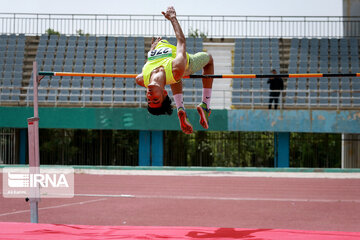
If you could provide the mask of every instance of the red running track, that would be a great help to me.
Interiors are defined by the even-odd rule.
[[[209,234],[234,231],[234,237],[244,231],[253,231],[251,239],[276,239],[269,236],[270,231],[289,231],[275,229],[288,229],[297,230],[303,238],[294,239],[321,239],[309,237],[309,231],[330,231],[336,237],[331,239],[360,239],[360,235],[353,232],[360,232],[360,179],[291,178],[241,177],[169,176],[140,176],[75,174],[75,197],[71,199],[42,199],[39,205],[39,223],[116,226],[120,228],[126,226],[187,226],[186,230],[192,231],[190,227],[212,227]],[[0,197],[0,222],[29,222],[30,217],[29,204],[22,199],[7,199]],[[268,235],[268,238],[257,237],[259,233]],[[0,223],[0,228],[7,227]],[[154,228],[148,228],[149,232]]]
[[[311,231],[273,229],[254,229],[232,228],[188,227],[154,227],[132,226],[100,226],[78,225],[39,224],[23,223],[0,223],[1,234],[0,239],[18,239],[27,240],[31,239],[61,240],[65,239],[70,240],[83,240],[130,239],[239,239],[258,240],[281,239],[302,240],[306,239],[319,240],[356,240],[360,238],[360,233],[339,232]]]

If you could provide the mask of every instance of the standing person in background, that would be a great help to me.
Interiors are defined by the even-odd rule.
[[[279,97],[281,92],[284,88],[284,86],[283,79],[280,77],[274,77],[272,78],[268,78],[270,79],[266,82],[271,86],[269,86],[270,90],[269,99],[269,107],[267,108],[271,109],[272,107],[272,103],[274,100],[274,109],[277,109],[279,100]],[[277,72],[274,68],[272,71],[272,72],[275,76],[277,73]]]

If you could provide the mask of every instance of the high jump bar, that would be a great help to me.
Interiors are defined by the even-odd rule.
[[[272,78],[276,77],[289,78],[312,78],[335,77],[360,77],[360,73],[299,73],[295,74],[233,74],[211,75],[192,75],[182,77],[184,78],[241,78]],[[39,76],[67,76],[90,77],[101,77],[122,78],[136,78],[137,74],[127,74],[105,73],[91,73],[69,72],[51,72],[43,71],[38,73]]]

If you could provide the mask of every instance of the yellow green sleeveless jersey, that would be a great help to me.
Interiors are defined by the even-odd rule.
[[[173,78],[172,67],[172,63],[176,56],[176,50],[177,50],[176,46],[172,45],[166,40],[161,40],[156,46],[154,50],[148,52],[148,59],[142,70],[143,78],[145,87],[149,86],[150,80],[151,72],[158,67],[163,66],[166,74],[166,84],[172,84],[178,82]],[[189,63],[189,56],[186,52],[187,60],[187,68]]]

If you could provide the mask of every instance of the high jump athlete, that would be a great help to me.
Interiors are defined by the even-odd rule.
[[[183,102],[182,77],[190,75],[202,69],[204,75],[209,75],[214,74],[214,65],[212,56],[205,52],[201,52],[194,54],[188,54],[186,51],[186,40],[180,25],[176,17],[176,10],[172,7],[168,7],[166,11],[162,13],[166,19],[170,21],[175,33],[177,41],[177,46],[173,46],[166,40],[159,38],[153,40],[151,48],[149,52],[146,64],[143,66],[142,73],[136,77],[136,84],[147,88],[146,96],[148,104],[148,110],[151,114],[158,115],[166,114],[171,116],[172,110],[171,101],[165,88],[165,85],[169,84],[171,88],[175,101],[181,128],[184,133],[189,134],[193,133],[193,128],[187,117]],[[213,78],[202,78],[203,85],[202,102],[197,106],[197,110],[200,116],[200,123],[204,129],[208,129],[209,125],[210,106]]]

